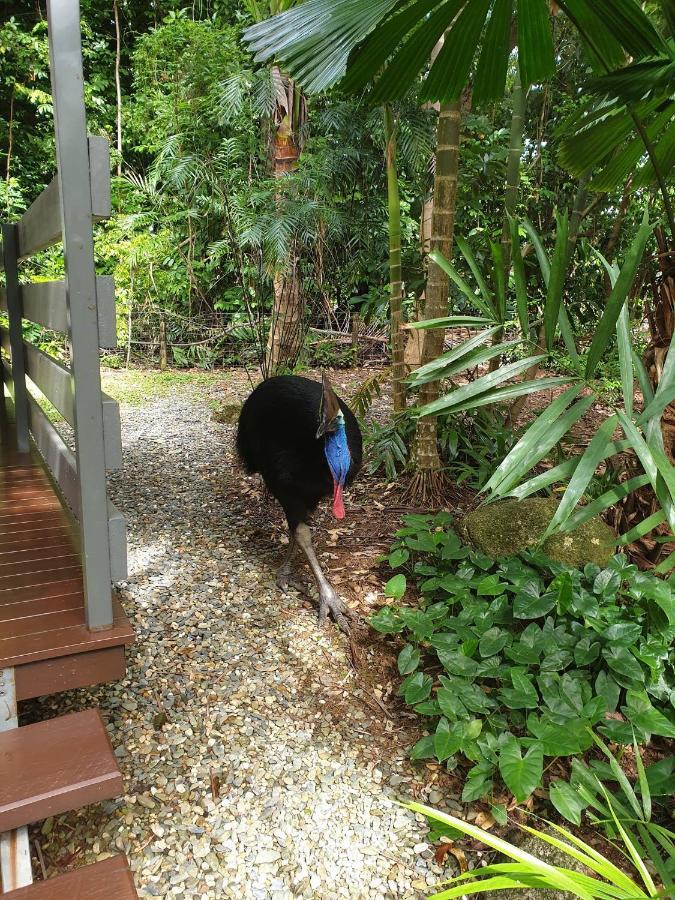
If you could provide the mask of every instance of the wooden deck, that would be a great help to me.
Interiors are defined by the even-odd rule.
[[[62,506],[51,479],[46,473],[37,450],[22,455],[15,450],[11,409],[0,410],[0,604],[0,668],[16,667],[17,700],[115,679],[124,675],[124,646],[133,642],[133,631],[116,597],[113,628],[92,632],[85,625],[83,582],[77,526]]]

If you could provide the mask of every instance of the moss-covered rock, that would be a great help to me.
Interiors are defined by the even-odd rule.
[[[549,498],[528,498],[521,501],[513,500],[499,501],[479,508],[466,515],[459,524],[458,529],[465,541],[493,559],[515,555],[536,544],[546,529],[557,507],[557,500]],[[593,518],[571,533],[554,535],[545,542],[542,549],[551,559],[576,567],[591,563],[604,567],[612,556],[614,535],[610,528],[599,518]]]

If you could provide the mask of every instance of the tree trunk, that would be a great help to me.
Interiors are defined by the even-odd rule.
[[[440,107],[437,131],[436,168],[434,183],[431,248],[440,251],[449,261],[452,257],[458,177],[461,107],[461,100]],[[438,505],[442,500],[446,482],[438,450],[436,417],[425,417],[418,420],[415,439],[415,475],[410,490],[411,495],[426,505]],[[426,300],[423,312],[424,320],[448,315],[448,278],[444,271],[430,259],[426,289]],[[431,329],[424,332],[422,363],[426,364],[439,356],[443,349],[444,329]],[[426,405],[439,397],[439,384],[435,382],[423,386],[420,391],[419,405]]]
[[[265,370],[266,378],[282,370],[291,368],[296,364],[302,348],[304,307],[304,299],[299,279],[297,252],[293,246],[286,266],[275,273],[273,282],[274,286],[274,294],[272,316],[268,340]],[[282,177],[295,169],[299,159],[299,150],[292,123],[292,115],[294,107],[294,97],[290,102],[291,109],[287,111],[274,133],[273,158],[273,177]],[[300,92],[292,91],[294,95]]]
[[[523,145],[523,137],[526,102],[526,93],[521,84],[519,72],[516,72],[512,94],[512,111],[509,150],[507,161],[507,167],[504,206],[505,210],[501,242],[505,290],[508,289],[511,260],[511,242],[509,218],[514,216],[517,204],[520,172],[520,167]],[[499,357],[495,357],[489,362],[488,371],[492,372],[498,369],[500,362]],[[494,346],[503,340],[503,328],[493,335],[492,342]]]
[[[675,247],[669,247],[664,231],[660,226],[654,229],[657,244],[659,272],[653,283],[653,296],[651,313],[649,317],[650,333],[650,341],[645,353],[644,361],[654,388],[658,385],[663,371],[663,366],[675,331]],[[675,403],[670,403],[664,410],[661,424],[665,450],[671,462],[675,463]]]
[[[401,234],[399,189],[396,164],[396,130],[391,108],[388,104],[384,106],[384,116],[386,147],[386,160],[388,195],[389,258],[390,278],[390,309],[393,405],[395,413],[406,408],[404,346],[402,329],[402,303],[403,293],[401,259]]]
[[[120,74],[121,50],[121,34],[120,27],[119,12],[117,0],[113,0],[113,11],[115,27],[116,46],[115,53],[115,75],[116,97],[116,118],[117,140],[116,148],[118,153],[117,172],[117,177],[121,176],[122,164],[122,98]]]

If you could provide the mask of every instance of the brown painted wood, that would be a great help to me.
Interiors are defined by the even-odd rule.
[[[81,867],[65,874],[12,891],[3,896],[10,900],[137,900],[137,895],[132,876],[124,856],[119,855],[93,864]]]
[[[62,505],[55,487],[35,449],[29,454],[18,454],[13,448],[12,424],[2,420],[2,406],[0,401],[0,667],[14,666],[21,699],[120,678],[124,673],[124,646],[133,642],[133,632],[116,598],[114,604],[114,622],[110,629],[92,632],[86,627],[81,560],[77,527]]]
[[[15,672],[16,697],[19,701],[68,690],[81,688],[122,679],[126,670],[125,651],[124,646],[114,646],[108,648],[73,654],[53,659],[48,659],[17,666]]]
[[[71,810],[118,796],[124,790],[122,777],[104,724],[99,711],[91,709],[10,730],[0,734],[0,833]]]

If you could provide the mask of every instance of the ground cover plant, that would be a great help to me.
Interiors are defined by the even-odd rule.
[[[605,569],[589,564],[582,570],[571,569],[532,549],[517,557],[495,561],[463,545],[447,513],[432,516],[407,516],[387,559],[391,568],[403,570],[391,578],[384,590],[393,600],[370,618],[370,625],[382,634],[399,635],[405,642],[398,656],[401,696],[420,716],[428,733],[412,747],[412,759],[436,758],[451,770],[460,763],[470,763],[462,796],[465,802],[491,796],[499,778],[520,803],[541,785],[548,759],[581,755],[593,746],[592,728],[608,740],[622,744],[649,741],[652,735],[675,738],[675,655],[672,645],[675,634],[675,606],[671,583],[639,570],[621,553],[614,556]],[[408,579],[421,597],[417,606],[401,605]]]

